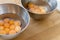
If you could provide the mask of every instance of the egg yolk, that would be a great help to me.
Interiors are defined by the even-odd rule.
[[[4,21],[4,22],[8,23],[10,19],[9,18],[5,18]]]
[[[2,26],[0,26],[0,30],[4,30],[4,27]]]
[[[1,19],[0,21],[0,25],[1,27],[4,23]]]
[[[15,29],[16,32],[18,32],[22,29],[21,28],[20,26],[16,26]]]
[[[9,34],[15,34],[17,32],[15,30],[11,30],[10,29]]]
[[[8,28],[6,28],[4,29],[7,34],[9,33],[10,29]]]
[[[14,24],[14,20],[11,19],[9,22],[9,24]]]
[[[10,27],[10,31],[11,30],[15,29],[15,25],[11,25]]]
[[[4,26],[5,27],[7,28],[11,25],[9,23],[5,23]]]
[[[14,21],[14,23],[16,26],[20,26],[21,24],[21,22],[19,21]]]
[[[7,33],[3,30],[0,30],[0,34],[5,34]]]

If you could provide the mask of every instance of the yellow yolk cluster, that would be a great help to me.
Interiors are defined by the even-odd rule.
[[[45,7],[41,6],[38,6],[32,3],[29,3],[28,6],[29,11],[33,13],[41,14],[45,14],[46,12]]]
[[[2,20],[0,20],[0,34],[14,34],[20,31],[21,31],[21,22],[19,20],[9,19],[11,18],[6,18]]]

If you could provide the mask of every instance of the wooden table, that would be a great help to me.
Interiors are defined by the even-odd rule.
[[[17,37],[11,40],[60,40],[60,12],[56,10],[48,17],[48,18],[43,21],[35,21],[35,20],[31,18],[30,23],[27,29],[23,32]],[[16,1],[18,0],[7,0],[3,1],[5,0],[0,0],[0,3],[12,3],[20,5],[20,0]]]
[[[60,40],[60,12],[56,10],[51,14],[53,15],[51,15],[46,19],[43,21],[36,21],[31,18],[30,24],[27,29],[23,32],[16,38],[12,39],[15,40]]]

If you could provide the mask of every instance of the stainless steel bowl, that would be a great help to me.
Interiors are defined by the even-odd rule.
[[[17,19],[21,21],[21,29],[22,27],[21,31],[15,34],[11,35],[0,35],[1,38],[6,39],[11,39],[15,37],[25,30],[27,28],[30,21],[30,17],[28,12],[23,8],[15,4],[11,4],[7,3],[5,4],[0,4],[0,19],[6,18],[10,18]]]
[[[39,20],[47,18],[51,13],[57,6],[57,1],[55,0],[21,0],[21,3],[24,8],[28,11],[29,11],[30,14],[32,18]],[[46,7],[46,11],[47,11],[45,14],[41,13],[43,14],[34,13],[30,12],[27,7],[26,7],[29,2],[31,2],[39,6],[43,6],[42,5]]]

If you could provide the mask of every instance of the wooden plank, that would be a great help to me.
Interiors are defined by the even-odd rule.
[[[58,37],[60,34],[60,12],[56,10],[48,17],[48,18],[43,21],[36,21],[31,18],[31,20],[30,24],[26,30],[20,34],[17,38],[13,39],[14,40],[50,40],[54,39],[55,40],[54,38],[58,39],[55,37],[57,36]]]

